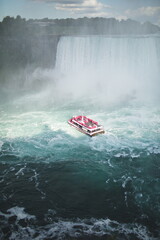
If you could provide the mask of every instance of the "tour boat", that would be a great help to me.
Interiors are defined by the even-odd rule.
[[[85,116],[75,116],[77,117],[73,117],[69,120],[68,121],[69,124],[74,127],[79,131],[85,134],[90,136],[91,137],[96,135],[105,133],[105,131],[102,125],[99,125],[98,122],[95,121]]]

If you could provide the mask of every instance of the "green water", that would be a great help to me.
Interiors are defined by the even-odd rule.
[[[27,111],[14,103],[1,107],[0,123],[1,127],[0,134],[0,143],[1,149],[0,156],[1,174],[0,178],[1,192],[1,239],[20,239],[24,237],[28,239],[76,239],[158,239],[159,233],[160,209],[159,205],[160,195],[160,133],[159,111],[158,107],[138,105],[136,100],[122,107],[105,109],[100,107],[97,114],[97,109],[92,111],[85,103],[78,109],[72,102],[58,106],[39,111]],[[91,138],[77,131],[68,125],[67,121],[76,111],[77,114],[83,113],[105,125],[106,134]]]

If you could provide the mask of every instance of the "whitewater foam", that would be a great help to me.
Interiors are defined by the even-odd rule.
[[[73,221],[66,221],[62,219],[57,219],[56,222],[51,223],[44,226],[35,225],[35,216],[25,213],[24,208],[16,207],[9,209],[6,214],[0,212],[0,216],[3,216],[6,224],[9,224],[9,218],[16,216],[16,221],[12,220],[12,226],[9,228],[13,230],[9,235],[8,239],[12,240],[13,239],[29,239],[34,238],[38,240],[48,239],[52,239],[54,238],[63,240],[64,239],[68,239],[72,237],[75,239],[78,239],[82,237],[85,239],[88,237],[96,237],[94,236],[100,237],[107,236],[106,237],[116,236],[116,240],[128,239],[129,236],[135,237],[136,239],[143,240],[159,240],[153,237],[152,237],[145,227],[141,225],[136,223],[132,224],[119,223],[119,222],[108,219],[97,219],[93,218],[89,219],[76,219]],[[54,210],[48,212],[50,221],[56,213]],[[23,224],[19,220],[23,220],[27,221],[26,223],[26,227],[23,227]],[[1,239],[5,239],[5,235],[1,230]],[[47,213],[46,218],[48,221]]]

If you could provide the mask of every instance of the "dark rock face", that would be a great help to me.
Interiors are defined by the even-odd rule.
[[[16,68],[17,67],[23,67],[29,64],[33,64],[37,67],[43,67],[48,68],[53,67],[55,63],[57,46],[59,40],[59,36],[53,36],[43,35],[45,36],[33,37],[24,37],[26,38],[19,37],[21,38],[16,37],[12,38],[6,37],[0,38],[0,68],[12,67]]]

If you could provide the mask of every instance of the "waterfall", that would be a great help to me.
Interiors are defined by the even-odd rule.
[[[101,91],[101,96],[103,93],[110,95],[116,95],[127,94],[132,91],[142,96],[159,96],[160,94],[158,89],[160,72],[160,38],[156,36],[126,37],[87,36],[78,37],[70,36],[68,37],[62,37],[59,42],[57,50],[56,65],[56,70],[62,73],[66,76],[66,85],[78,94],[80,91],[87,92],[91,90],[93,92]]]

